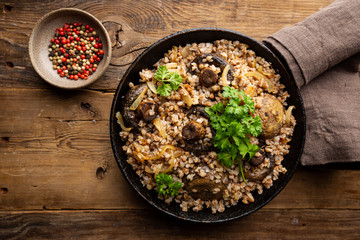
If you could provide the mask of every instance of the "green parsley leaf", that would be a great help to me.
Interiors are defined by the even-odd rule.
[[[229,168],[234,164],[233,160],[230,154],[228,153],[227,153],[222,152],[218,153],[218,159],[220,162],[220,163]]]
[[[211,111],[213,111],[215,113],[222,113],[224,108],[224,104],[220,102],[218,103],[217,103],[211,107]],[[207,109],[209,109],[208,107]]]
[[[158,93],[162,96],[169,96],[171,94],[172,88],[169,84],[162,83],[159,87],[158,85],[157,92]]]
[[[238,156],[238,150],[236,145],[232,144],[230,149],[230,153],[233,160]]]
[[[166,81],[169,81],[171,86],[173,90],[177,90],[182,82],[183,79],[182,78],[177,72],[175,72],[171,74],[169,80]]]
[[[159,66],[158,70],[155,73],[154,78],[159,81],[163,81],[162,80],[170,78],[170,73],[166,66],[164,65],[160,66]]]
[[[178,181],[174,183],[174,182],[171,176],[166,174],[160,174],[156,175],[157,190],[159,194],[165,196],[163,197],[173,196],[177,195],[179,190],[182,186],[181,182]]]
[[[244,157],[245,157],[248,152],[248,147],[246,143],[244,142],[246,141],[241,141],[243,142],[239,145],[238,146],[239,153]]]
[[[260,148],[256,145],[249,144],[248,149],[249,159],[250,159],[254,156],[256,152],[258,152]]]
[[[161,95],[162,96],[166,97],[170,95],[172,90],[177,90],[182,82],[182,77],[176,72],[170,73],[170,72],[165,65],[161,65],[163,66],[159,66],[158,70],[155,73],[154,78],[157,80],[162,82],[162,83],[157,89],[157,93]]]
[[[223,87],[222,97],[229,98],[227,105],[226,106],[222,103],[218,103],[211,107],[206,107],[205,110],[209,116],[211,124],[216,133],[212,140],[214,145],[218,151],[218,159],[225,167],[231,167],[237,158],[239,161],[239,170],[244,181],[246,183],[242,168],[242,162],[248,154],[250,160],[260,148],[256,145],[250,144],[250,140],[246,136],[249,134],[257,137],[262,131],[261,121],[258,116],[254,117],[249,113],[254,113],[255,110],[254,103],[250,97],[246,95],[243,91],[239,91],[228,86]]]
[[[249,129],[250,134],[251,134],[256,137],[262,132],[262,127],[261,120],[259,116],[256,116],[255,119],[252,120],[252,123]]]
[[[232,98],[239,98],[240,92],[236,89],[232,88],[229,86],[225,86],[223,87],[223,91],[222,95],[225,97]]]

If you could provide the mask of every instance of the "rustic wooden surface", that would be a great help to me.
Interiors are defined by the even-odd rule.
[[[308,239],[360,239],[360,172],[349,170],[325,170],[300,167],[284,190],[267,206],[246,218],[222,224],[208,225],[191,224],[178,221],[163,215],[153,209],[132,190],[122,176],[113,157],[109,137],[109,117],[113,94],[122,76],[131,62],[147,47],[162,37],[180,30],[198,27],[221,27],[241,32],[260,40],[286,26],[292,25],[331,3],[332,0],[284,0],[164,1],[133,1],[129,0],[113,1],[1,1],[0,6],[0,218],[0,239],[70,239],[113,238],[130,239]],[[102,21],[111,35],[113,47],[113,55],[109,69],[97,82],[85,89],[74,91],[63,91],[50,86],[39,77],[31,66],[27,51],[28,41],[32,28],[39,18],[48,12],[62,7],[76,7],[90,12]]]

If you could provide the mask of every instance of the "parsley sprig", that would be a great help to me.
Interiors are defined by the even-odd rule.
[[[170,196],[168,195],[173,196],[177,195],[179,190],[182,186],[182,185],[179,181],[175,182],[173,180],[171,176],[166,174],[159,174],[157,175],[156,176],[157,190],[159,194],[164,196],[165,197]]]
[[[250,144],[250,140],[246,135],[250,134],[256,137],[262,132],[262,126],[259,116],[254,117],[249,113],[254,113],[255,107],[251,97],[247,96],[243,91],[239,91],[228,86],[225,86],[222,93],[223,97],[228,98],[228,102],[225,106],[222,102],[215,104],[212,108],[206,107],[205,110],[210,116],[211,125],[217,133],[213,139],[213,144],[218,150],[218,159],[223,165],[229,168],[233,165],[236,158],[239,162],[239,169],[245,184],[246,182],[242,168],[242,161],[248,154],[248,159],[251,159],[260,148],[256,145]]]
[[[162,82],[162,83],[157,89],[157,93],[161,95],[162,96],[166,97],[170,95],[172,90],[177,90],[182,82],[182,77],[176,72],[170,73],[170,72],[165,65],[161,65],[163,66],[159,66],[158,70],[155,73],[154,78],[157,80]]]

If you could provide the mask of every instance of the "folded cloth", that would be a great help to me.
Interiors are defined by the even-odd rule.
[[[360,157],[360,34],[360,0],[338,0],[299,23],[281,30],[268,37],[263,41],[283,62],[293,76],[300,90],[304,103],[307,121],[307,127],[304,151],[301,161],[302,165],[319,165],[339,163],[360,163]]]

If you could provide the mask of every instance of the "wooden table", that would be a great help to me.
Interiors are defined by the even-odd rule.
[[[114,92],[122,76],[130,64],[145,48],[166,35],[185,29],[199,27],[221,27],[241,32],[260,40],[282,28],[296,23],[331,3],[332,0],[284,0],[168,1],[133,1],[129,0],[115,1],[98,0],[89,2],[81,1],[7,1],[1,0],[0,49],[0,239],[70,239],[96,238],[143,239],[295,239],[360,239],[360,172],[351,170],[324,170],[299,167],[289,184],[271,203],[250,216],[234,221],[220,224],[204,225],[180,222],[163,215],[151,207],[132,190],[124,179],[114,159],[109,138],[109,115]],[[111,65],[106,73],[94,84],[84,89],[73,91],[65,91],[50,86],[37,75],[30,62],[27,49],[29,36],[36,21],[48,12],[63,7],[76,7],[90,12],[102,21],[111,35],[114,47]]]

